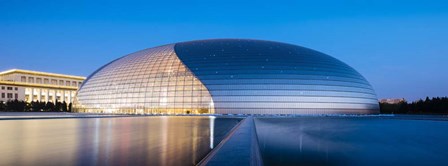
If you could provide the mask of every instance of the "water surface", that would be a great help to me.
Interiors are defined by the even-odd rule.
[[[376,116],[368,117],[328,117],[321,116],[315,117],[275,118],[256,118],[255,121],[261,152],[265,165],[384,165],[448,165],[448,124],[447,117],[435,116],[409,116],[387,117]]]
[[[0,165],[195,165],[215,146],[222,140],[226,133],[242,119],[236,118],[202,117],[169,117],[165,116],[153,117],[137,117],[95,118],[51,119],[7,120],[0,120]]]

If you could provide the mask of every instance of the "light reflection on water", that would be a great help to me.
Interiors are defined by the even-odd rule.
[[[447,165],[448,161],[448,122],[446,118],[409,116],[409,117],[384,118],[378,117],[366,117],[362,118],[352,117],[308,117],[286,118],[256,118],[255,121],[259,142],[260,148],[265,165],[376,165]],[[415,120],[423,118],[425,120]]]
[[[193,165],[200,161],[211,149],[211,147],[216,146],[230,129],[242,119],[232,118],[198,117],[163,117],[141,117],[107,118],[61,119],[19,120],[0,120],[0,165]]]

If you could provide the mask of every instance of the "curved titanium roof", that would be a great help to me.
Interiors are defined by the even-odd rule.
[[[330,56],[313,50],[298,46],[275,42],[255,40],[231,39],[216,39],[184,42],[143,50],[120,58],[102,67],[87,79],[79,91],[75,106],[82,112],[96,112],[107,109],[116,112],[120,110],[131,113],[135,112],[150,113],[204,113],[261,114],[312,114],[353,113],[357,114],[378,113],[378,105],[375,93],[370,85],[361,75],[348,65]],[[196,81],[191,89],[186,75]],[[107,86],[115,83],[122,85],[119,90],[113,90],[113,86]],[[108,108],[110,105],[114,105],[114,109]],[[106,103],[99,107],[98,103]]]

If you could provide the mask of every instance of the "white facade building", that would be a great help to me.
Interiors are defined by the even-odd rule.
[[[378,101],[381,103],[394,104],[403,103],[401,102],[405,102],[407,101],[403,98],[393,98],[389,99],[382,99]]]
[[[70,103],[72,102],[77,90],[85,79],[85,77],[76,76],[59,74],[25,70],[15,69],[0,72],[0,101],[5,102],[9,100],[22,100],[27,102],[36,101],[42,101],[47,102],[49,101],[55,103],[56,101]]]

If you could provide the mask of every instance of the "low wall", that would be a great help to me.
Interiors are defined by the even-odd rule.
[[[260,151],[258,142],[258,138],[256,132],[255,124],[252,116],[249,116],[238,124],[219,145],[210,152],[198,165],[259,165],[263,165],[263,163]]]

